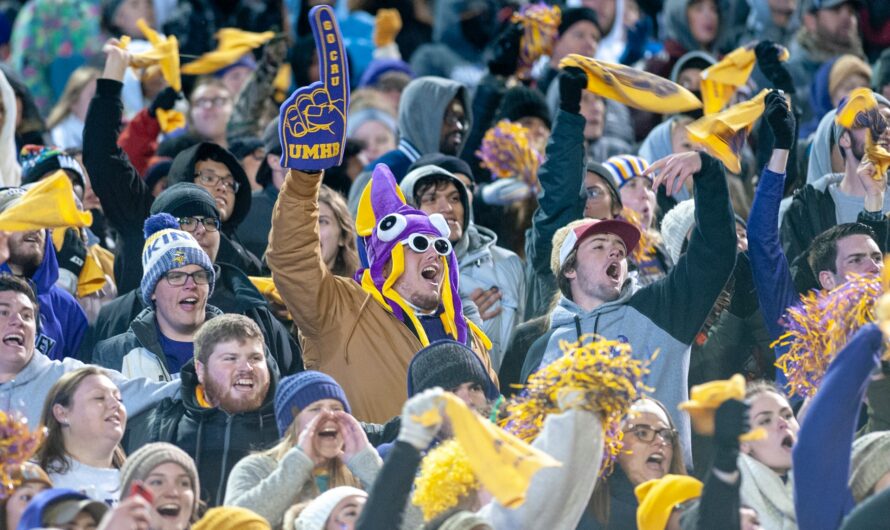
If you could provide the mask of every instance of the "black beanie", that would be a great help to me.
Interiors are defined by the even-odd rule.
[[[488,375],[481,361],[475,353],[467,347],[457,342],[450,340],[441,340],[433,343],[417,352],[414,356],[408,368],[408,395],[412,396],[430,388],[439,387],[448,390],[469,382],[480,384],[485,391],[486,397],[490,400],[498,399],[499,391]]]
[[[440,153],[430,153],[419,158],[408,168],[408,173],[419,167],[430,165],[436,166],[454,174],[459,173],[467,176],[471,181],[475,183],[475,178],[469,165],[463,160],[457,157],[449,155],[445,155]]]
[[[167,213],[175,217],[199,216],[219,218],[219,213],[214,199],[205,189],[192,183],[184,182],[173,185],[166,189],[156,198],[151,207],[150,212],[153,215],[160,213]]]
[[[240,161],[258,149],[264,147],[263,141],[259,138],[251,136],[243,136],[229,142],[229,151]]]
[[[157,161],[147,169],[143,179],[149,191],[153,190],[155,185],[163,178],[166,178],[172,165],[172,160],[168,159]]]
[[[544,97],[538,90],[522,86],[515,86],[506,91],[496,113],[495,122],[505,119],[515,122],[522,118],[531,117],[535,117],[541,119],[549,129],[551,126],[550,112]]]
[[[592,23],[599,31],[602,36],[602,31],[599,25],[597,15],[595,11],[586,7],[574,7],[562,11],[561,21],[558,30],[560,36],[577,22],[586,20]]]

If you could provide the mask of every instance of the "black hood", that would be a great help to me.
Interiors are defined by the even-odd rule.
[[[234,208],[231,217],[223,224],[223,228],[226,233],[233,231],[247,215],[251,205],[251,189],[249,181],[245,172],[236,158],[226,149],[214,143],[202,142],[179,153],[173,160],[168,175],[168,181],[170,185],[182,182],[194,183],[195,167],[197,160],[214,159],[224,164],[229,170],[235,180],[240,186],[236,195]]]

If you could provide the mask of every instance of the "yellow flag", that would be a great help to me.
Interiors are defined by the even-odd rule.
[[[222,28],[217,33],[218,47],[214,50],[204,54],[194,61],[183,66],[182,72],[191,75],[210,74],[236,62],[247,53],[274,38],[275,33],[270,31],[259,33],[245,31],[235,28]]]
[[[747,83],[756,63],[756,57],[753,45],[740,47],[729,53],[720,61],[701,72],[701,89],[705,115],[709,115],[720,111],[728,103],[739,87],[743,86]],[[780,46],[779,61],[786,61],[790,56],[787,49]]]
[[[686,126],[689,138],[693,143],[702,145],[706,151],[722,161],[726,168],[735,173],[741,173],[739,154],[753,123],[762,115],[765,107],[765,97],[769,90],[765,89],[756,96],[750,100],[735,105],[719,113],[703,117]]]
[[[40,181],[26,192],[11,206],[0,214],[0,230],[7,231],[28,231],[49,228],[84,227],[92,225],[92,213],[78,210],[74,197],[73,189],[69,177],[60,169],[50,177]]]
[[[605,62],[575,54],[571,54],[560,61],[559,68],[578,67],[585,71],[588,78],[587,90],[629,106],[643,110],[664,114],[682,112],[702,108],[702,103],[694,94],[677,84],[656,75],[623,65]]]
[[[285,304],[279,293],[271,277],[263,277],[249,276],[249,279],[253,285],[258,289],[263,296],[281,305]]]
[[[160,127],[165,134],[181,128],[185,127],[186,123],[185,116],[181,112],[174,110],[157,109],[155,114]]]
[[[847,129],[867,128],[865,157],[875,165],[876,169],[875,179],[880,179],[890,168],[890,153],[882,146],[876,142],[887,126],[886,121],[880,113],[877,101],[871,89],[866,87],[861,87],[852,91],[848,97],[843,100],[837,110],[835,123]]]
[[[718,380],[695,386],[691,389],[689,400],[679,404],[677,408],[690,414],[696,432],[708,436],[713,435],[715,427],[714,415],[717,408],[728,399],[745,400],[745,379],[741,374],[736,374],[727,380]],[[741,436],[740,441],[754,441],[767,437],[764,429],[758,428]]]
[[[97,248],[102,251],[109,252],[95,245],[87,248],[83,266],[79,275],[76,293],[76,297],[84,297],[96,292],[103,288],[107,282],[106,275],[98,256]],[[52,238],[55,249],[58,251],[62,249],[67,229],[53,230]]]
[[[154,64],[158,64],[164,78],[172,89],[178,92],[182,90],[178,41],[175,36],[165,37],[149,27],[144,19],[138,19],[137,25],[153,48],[143,53],[131,55],[130,66],[137,68],[145,68]],[[121,47],[126,48],[129,43],[129,38],[121,37]]]
[[[484,419],[468,408],[464,402],[452,394],[446,392],[443,396],[444,402],[444,412],[451,424],[455,439],[464,448],[474,473],[482,485],[504,506],[510,508],[522,505],[533,475],[542,467],[557,467],[563,465],[543,452],[529,445]],[[443,421],[437,410],[431,410],[415,420],[425,425],[432,425]]]

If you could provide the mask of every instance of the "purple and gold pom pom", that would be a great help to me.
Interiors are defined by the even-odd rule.
[[[476,156],[482,161],[482,166],[488,169],[498,178],[516,178],[524,182],[535,191],[538,187],[537,174],[543,159],[542,155],[531,145],[531,139],[529,130],[521,124],[507,120],[501,120],[484,135],[480,149],[476,152]]]
[[[515,23],[519,22],[523,25],[524,33],[520,42],[520,58],[516,75],[521,79],[529,79],[534,65],[540,57],[551,54],[554,45],[558,37],[558,28],[561,21],[561,12],[559,6],[549,6],[543,3],[525,5],[519,12],[514,14],[511,21]]]
[[[0,499],[4,498],[18,486],[13,476],[17,468],[32,457],[45,436],[45,429],[41,428],[31,431],[28,426],[27,419],[17,412],[9,412],[0,410]]]
[[[649,371],[648,362],[632,358],[630,345],[622,342],[606,340],[594,335],[583,335],[578,343],[560,342],[564,355],[531,376],[524,390],[506,405],[507,417],[501,422],[501,426],[524,441],[531,443],[540,434],[546,415],[561,412],[557,399],[564,392],[580,392],[582,399],[581,408],[599,414],[603,424],[604,434],[604,453],[600,475],[605,476],[610,473],[623,445],[621,423],[632,403],[652,389],[645,386],[643,379]]]

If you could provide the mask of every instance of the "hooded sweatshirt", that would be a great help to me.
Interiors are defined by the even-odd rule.
[[[15,138],[16,108],[16,101],[15,94],[4,73],[0,69],[0,99],[5,110],[5,118],[0,128],[0,186],[19,186],[21,179],[21,168],[18,162]]]
[[[693,178],[696,205],[706,205],[695,209],[696,224],[686,252],[664,279],[633,292],[632,282],[626,282],[618,298],[586,311],[563,295],[551,315],[551,332],[544,336],[531,348],[529,356],[545,342],[544,356],[538,366],[545,366],[562,355],[559,341],[576,342],[582,335],[592,333],[631,344],[634,359],[648,360],[656,351],[660,352],[649,366],[650,370],[644,382],[654,389],[653,395],[671,411],[688,398],[688,375],[691,345],[734,269],[736,254],[735,217],[732,211],[722,164],[708,154],[701,154],[702,168]],[[691,433],[688,415],[680,414],[676,417],[686,460],[691,463]]]
[[[503,298],[491,309],[501,308],[501,314],[482,322],[482,329],[493,343],[489,353],[494,369],[499,371],[502,358],[515,326],[523,321],[525,297],[525,280],[522,260],[515,253],[497,246],[497,235],[492,231],[473,223],[468,195],[464,185],[458,178],[451,179],[459,191],[464,210],[464,217],[461,221],[464,228],[461,239],[453,245],[458,261],[460,274],[459,291],[462,301],[471,300],[471,293],[478,288],[486,290],[496,286]],[[399,185],[408,203],[417,206],[414,200],[414,191],[418,182],[431,175],[413,172]]]
[[[721,34],[720,29],[724,25],[721,19],[715,40],[709,48],[705,48],[695,40],[689,27],[687,16],[687,8],[692,0],[666,0],[664,8],[664,51],[648,61],[645,68],[646,71],[668,78],[674,65],[681,56],[690,51],[703,50],[715,56],[718,42]]]
[[[71,294],[56,285],[59,275],[59,267],[51,237],[47,231],[44,244],[44,258],[30,279],[35,289],[39,305],[40,320],[35,349],[53,359],[60,359],[76,356],[88,327],[87,315]],[[0,265],[0,272],[12,274],[7,262]]]
[[[421,156],[439,152],[442,125],[449,103],[457,97],[462,103],[467,121],[462,149],[472,127],[472,107],[469,93],[464,86],[454,81],[438,77],[427,76],[414,79],[402,93],[399,106],[398,125],[400,140],[397,148],[383,155],[371,164],[357,178],[350,189],[349,200],[349,211],[355,216],[361,194],[371,177],[371,169],[381,162],[389,167],[397,181],[401,181],[408,172],[408,167]]]

